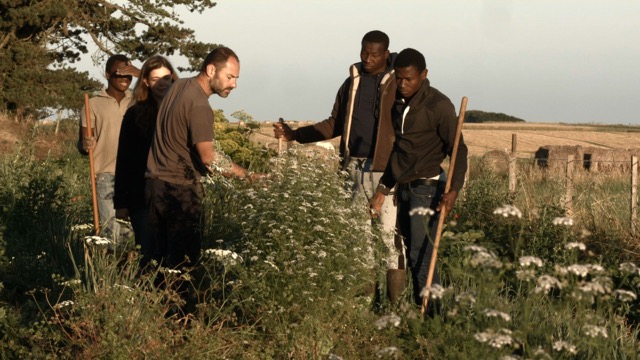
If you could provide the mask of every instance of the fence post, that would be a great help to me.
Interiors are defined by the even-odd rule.
[[[508,171],[509,189],[509,193],[511,194],[515,193],[517,185],[516,168],[517,163],[517,159],[514,155],[513,153],[509,154]]]
[[[514,154],[517,152],[517,135],[518,134],[514,133],[512,135],[512,142],[511,153]]]
[[[630,229],[633,235],[636,231],[637,210],[637,206],[638,200],[637,196],[638,178],[638,159],[636,156],[632,156],[631,161],[631,183],[630,206]]]
[[[565,207],[567,211],[571,212],[573,207],[573,183],[574,161],[574,155],[567,155],[566,174],[566,186],[565,203]]]

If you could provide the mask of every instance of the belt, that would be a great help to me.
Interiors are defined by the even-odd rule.
[[[408,187],[414,187],[422,185],[431,186],[438,186],[439,180],[435,179],[429,179],[419,178],[421,179],[417,179],[405,184],[401,184],[401,186]]]

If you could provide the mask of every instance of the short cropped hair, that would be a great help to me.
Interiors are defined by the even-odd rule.
[[[410,48],[406,48],[399,53],[396,58],[394,64],[394,68],[403,68],[413,66],[419,73],[426,69],[426,64],[425,57],[418,51],[414,49]]]
[[[106,63],[105,70],[106,73],[109,73],[112,66],[117,62],[122,62],[127,63],[131,60],[125,55],[121,54],[116,54],[109,57]]]
[[[386,52],[388,49],[390,41],[388,35],[383,32],[378,30],[374,30],[365,34],[362,40],[361,45],[364,45],[364,43],[371,43],[382,44]]]
[[[223,68],[230,57],[234,57],[239,63],[239,59],[235,52],[229,48],[221,46],[222,47],[218,47],[209,53],[206,57],[201,68],[201,72],[206,72],[207,65],[213,64],[217,68]]]

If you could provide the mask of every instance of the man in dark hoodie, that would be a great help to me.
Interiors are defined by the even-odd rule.
[[[461,136],[454,169],[450,191],[443,195],[446,179],[440,175],[443,171],[441,165],[445,158],[452,155],[457,127],[457,118],[454,105],[444,94],[430,86],[424,56],[416,50],[409,48],[398,53],[394,64],[397,88],[396,101],[392,111],[393,122],[396,138],[393,150],[388,163],[371,202],[371,207],[374,213],[381,208],[390,189],[395,187],[397,192],[398,220],[398,227],[405,243],[408,260],[412,275],[414,301],[418,304],[422,304],[422,291],[426,283],[437,228],[438,216],[447,216],[453,207],[458,193],[463,186],[467,165],[467,148]],[[435,272],[432,284],[438,284],[440,280]],[[438,214],[444,205],[445,214]]]
[[[288,125],[280,123],[273,124],[276,138],[303,143],[308,143],[331,139],[340,136],[340,154],[342,158],[342,168],[348,171],[354,183],[354,194],[370,199],[380,178],[389,158],[394,140],[394,134],[391,118],[391,109],[395,100],[396,86],[394,78],[393,61],[396,55],[389,52],[389,38],[385,33],[376,30],[366,33],[361,42],[360,62],[350,65],[350,75],[339,88],[330,117],[319,123],[293,130]],[[401,246],[396,239],[396,209],[393,201],[389,198],[374,216],[379,219],[384,231],[383,239],[389,251],[387,262],[388,289],[391,300],[395,301],[404,287],[404,270],[397,270],[403,267],[404,259]]]

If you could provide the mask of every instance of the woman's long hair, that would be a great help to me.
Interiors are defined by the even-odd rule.
[[[134,88],[133,93],[136,105],[139,107],[138,115],[136,121],[137,126],[150,136],[153,132],[158,111],[159,105],[145,81],[149,81],[149,77],[152,71],[164,67],[171,71],[172,82],[179,79],[172,65],[165,57],[158,55],[154,55],[148,59],[142,66],[140,75]]]

